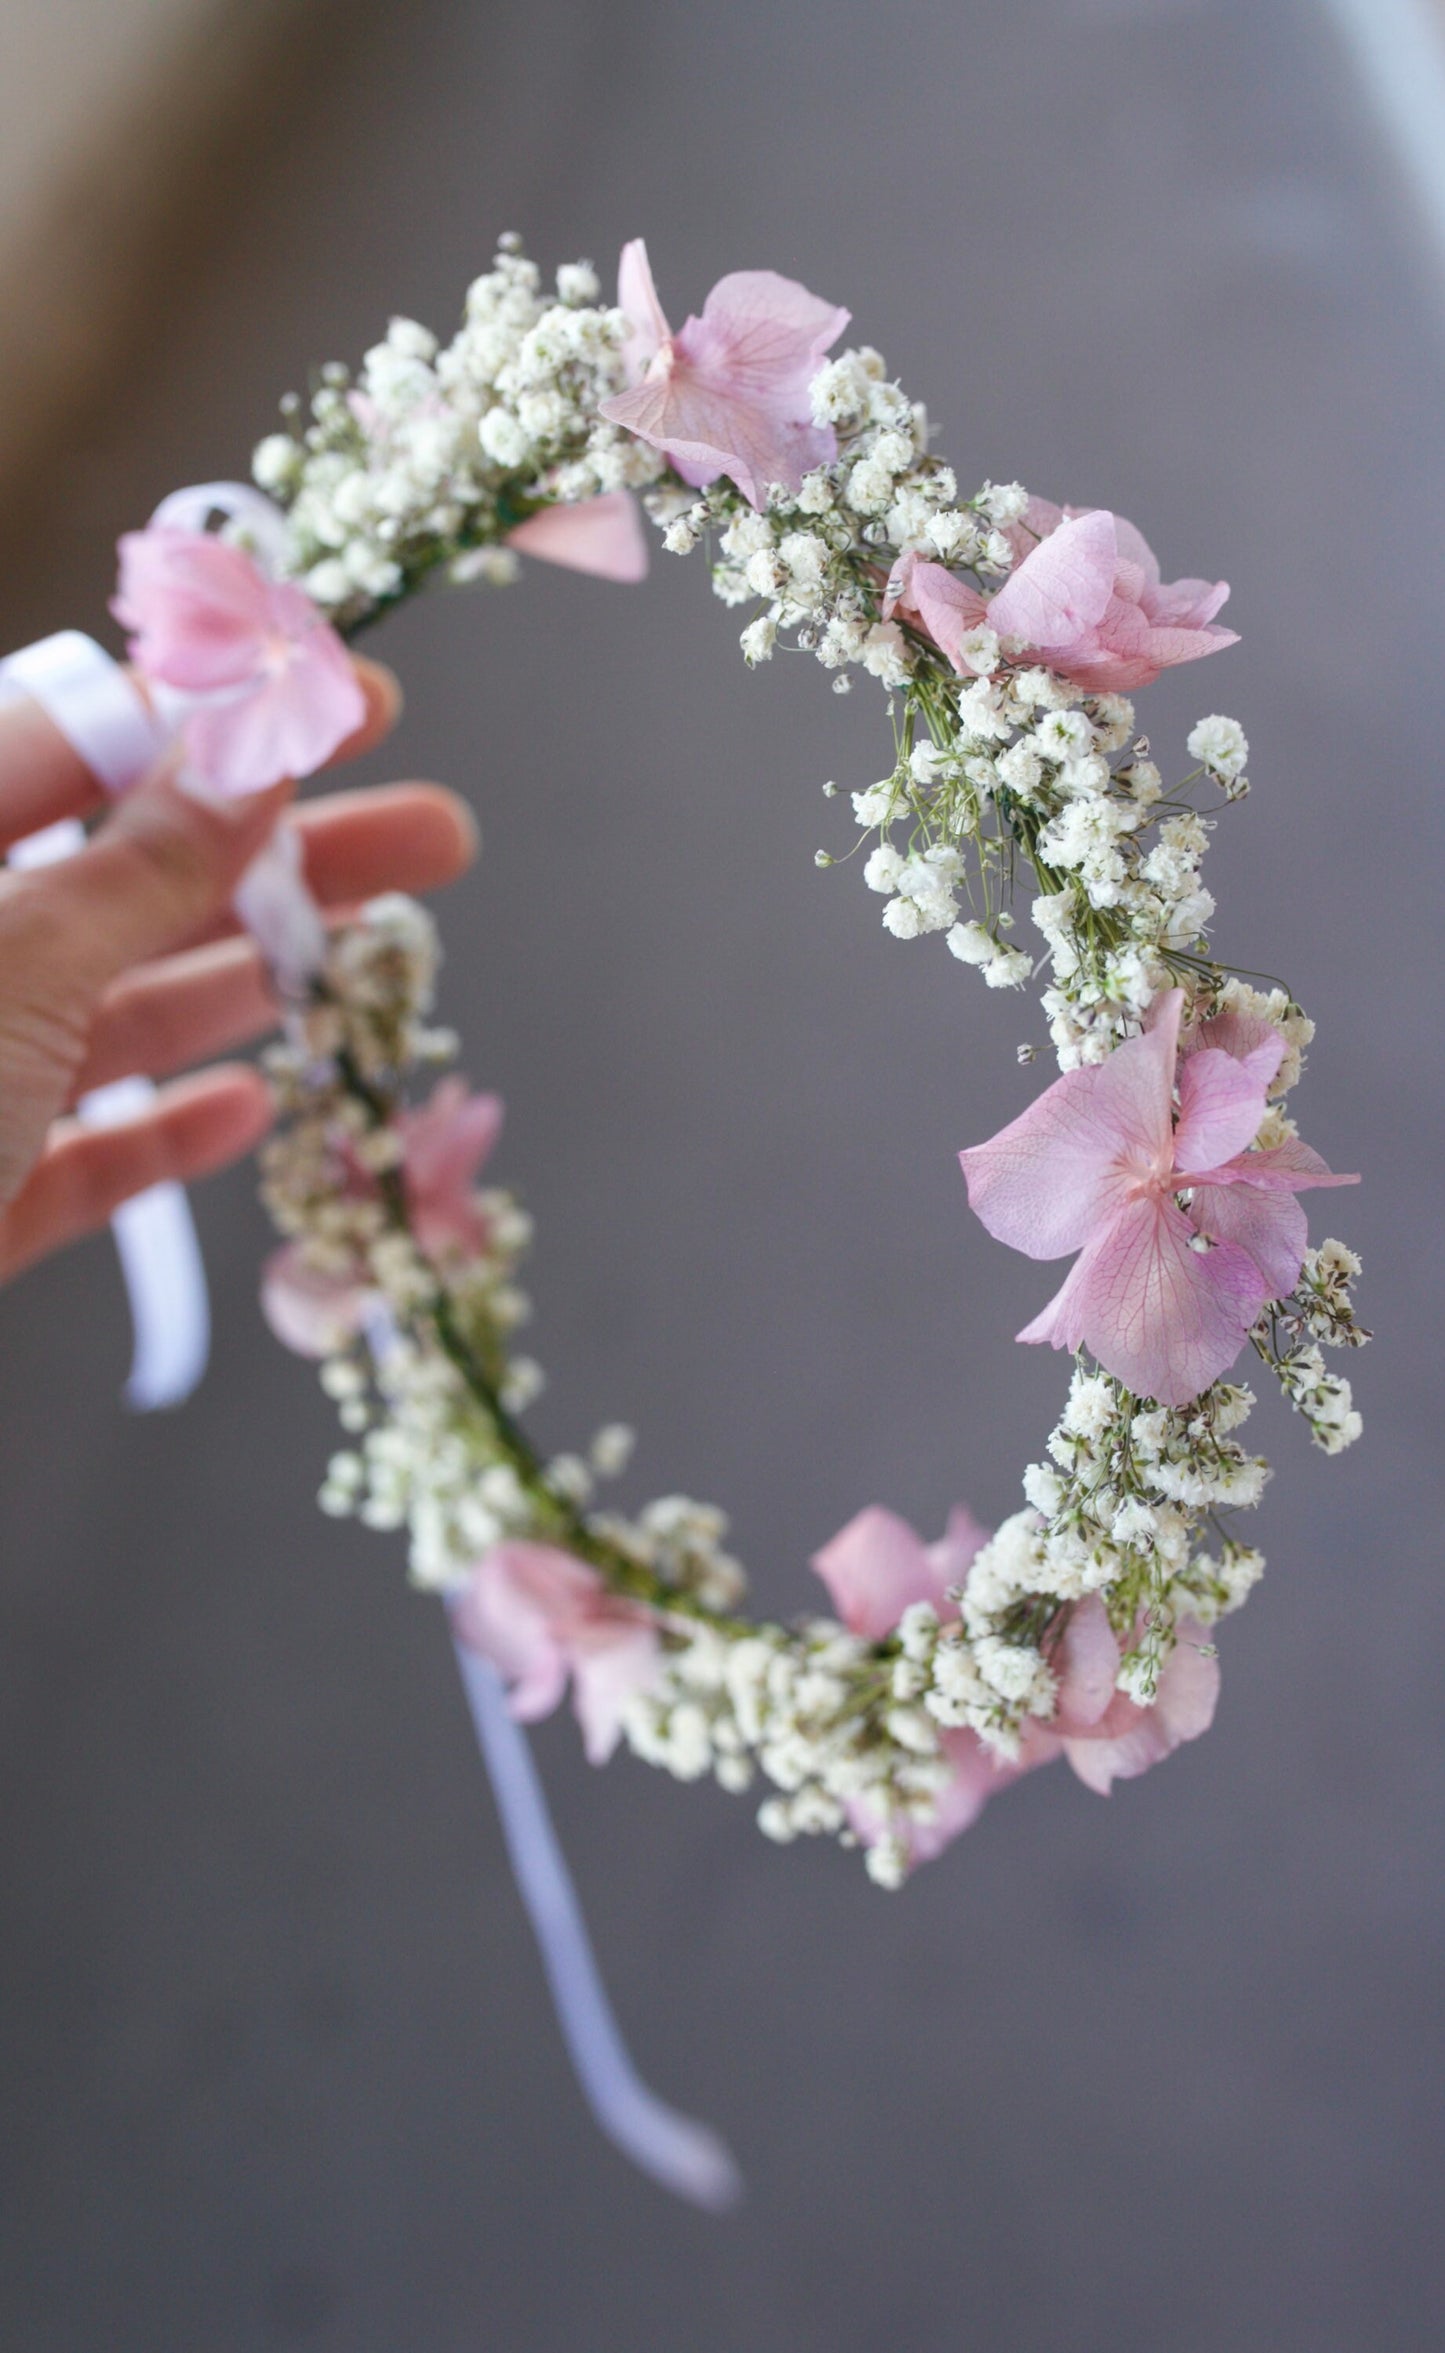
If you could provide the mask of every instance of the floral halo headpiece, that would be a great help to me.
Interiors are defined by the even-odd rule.
[[[615,306],[581,263],[549,289],[507,239],[449,345],[399,319],[353,377],[334,364],[255,454],[256,483],[216,534],[168,513],[122,542],[119,613],[136,663],[212,789],[242,793],[315,768],[357,724],[357,692],[342,643],[431,582],[507,581],[527,555],[626,582],[647,571],[644,513],[672,555],[706,547],[722,601],[753,608],[740,640],[750,665],[791,639],[847,693],[860,670],[886,693],[894,740],[886,774],[851,794],[868,885],[895,940],[935,935],[992,989],[1042,983],[1041,1006],[1061,1072],[1010,1127],[960,1154],[970,1203],[990,1233],[1032,1259],[1073,1260],[1061,1286],[1018,1336],[1075,1358],[1061,1417],[1023,1476],[1024,1507],[990,1534],[961,1507],[932,1544],[883,1507],[861,1509],[813,1558],[834,1611],[788,1626],[747,1617],[721,1511],[671,1495],[624,1516],[596,1498],[629,1455],[630,1432],[607,1425],[584,1452],[542,1458],[521,1423],[542,1376],[514,1347],[528,1220],[510,1194],[477,1184],[501,1128],[501,1104],[449,1075],[413,1102],[412,1073],[453,1050],[429,1021],[437,949],[430,920],[408,901],[380,900],[324,947],[293,886],[270,893],[267,939],[289,988],[289,1037],[270,1059],[284,1120],[266,1155],[265,1197],[285,1240],[265,1271],[264,1306],[280,1338],[318,1361],[347,1435],[320,1492],[324,1510],[407,1533],[413,1581],[444,1596],[460,1645],[495,1668],[524,1720],[571,1696],[590,1758],[626,1745],[679,1777],[765,1790],[758,1821],[773,1839],[835,1834],[890,1888],[948,1843],[1008,1781],[1062,1755],[1091,1790],[1140,1773],[1209,1726],[1219,1683],[1214,1627],[1246,1599],[1264,1564],[1228,1515],[1259,1500],[1268,1468],[1240,1439],[1255,1396],[1232,1372],[1249,1351],[1332,1454],[1359,1434],[1349,1389],[1322,1351],[1364,1340],[1350,1297],[1359,1262],[1336,1240],[1309,1247],[1302,1193],[1355,1180],[1331,1174],[1285,1110],[1313,1026],[1282,986],[1261,991],[1211,957],[1201,862],[1215,815],[1247,793],[1245,736],[1232,718],[1204,717],[1188,736],[1188,772],[1167,777],[1137,729],[1133,697],[1163,671],[1228,647],[1224,583],[1170,581],[1132,523],[988,482],[971,497],[930,447],[926,419],[867,346],[834,352],[849,315],[770,270],[732,273],[677,330],[662,311],[641,242],[624,250]]]

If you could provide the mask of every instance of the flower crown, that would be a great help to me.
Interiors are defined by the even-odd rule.
[[[730,274],[676,331],[662,312],[641,241],[625,248],[614,307],[585,263],[560,269],[553,294],[510,238],[470,292],[452,344],[398,319],[355,376],[335,364],[254,456],[263,501],[215,535],[161,521],[123,541],[119,612],[152,690],[184,698],[189,756],[216,788],[241,793],[317,767],[358,722],[358,694],[342,644],[431,582],[508,581],[525,555],[628,582],[647,571],[644,510],[672,554],[707,547],[723,602],[757,607],[740,640],[750,665],[790,638],[848,690],[860,669],[886,690],[894,747],[887,775],[852,794],[866,881],[894,938],[937,934],[994,989],[1044,980],[1041,1004],[1062,1073],[1010,1127],[960,1154],[970,1203],[990,1233],[1030,1258],[1074,1260],[1060,1289],[1018,1336],[1076,1357],[1062,1416],[1022,1478],[1026,1506],[990,1535],[961,1507],[934,1544],[882,1507],[861,1510],[813,1559],[836,1612],[789,1627],[747,1618],[721,1511],[674,1495],[627,1516],[598,1507],[597,1486],[626,1463],[631,1433],[605,1426],[583,1454],[541,1457],[520,1422],[542,1375],[513,1345],[527,1306],[515,1276],[531,1227],[510,1194],[477,1186],[502,1124],[501,1104],[448,1076],[412,1103],[412,1074],[455,1051],[430,1020],[437,950],[430,919],[404,899],[374,902],[298,994],[271,1065],[285,1118],[266,1155],[265,1198],[286,1240],[265,1271],[264,1306],[279,1337],[320,1364],[350,1443],[330,1461],[321,1506],[409,1536],[412,1579],[446,1598],[456,1632],[505,1676],[516,1716],[541,1716],[570,1688],[589,1756],[600,1762],[619,1741],[681,1778],[770,1784],[758,1821],[775,1840],[824,1831],[863,1847],[873,1879],[891,1887],[973,1820],[994,1790],[1061,1753],[1093,1790],[1138,1773],[1208,1727],[1218,1692],[1214,1623],[1245,1600],[1264,1564],[1223,1515],[1259,1500],[1268,1466],[1238,1439],[1255,1397],[1228,1374],[1248,1347],[1331,1454],[1359,1434],[1349,1388],[1321,1352],[1365,1340],[1350,1299],[1359,1261],[1335,1240],[1309,1248],[1302,1191],[1339,1184],[1284,1111],[1313,1027],[1283,987],[1260,991],[1210,957],[1200,864],[1215,813],[1247,792],[1245,736],[1232,718],[1207,716],[1188,735],[1189,772],[1169,783],[1137,731],[1132,696],[1164,670],[1225,648],[1225,583],[1167,582],[1141,533],[1108,510],[1058,508],[1010,482],[964,498],[914,405],[867,346],[830,356],[849,315],[768,270]],[[1037,948],[1024,946],[1012,902],[1027,879]]]

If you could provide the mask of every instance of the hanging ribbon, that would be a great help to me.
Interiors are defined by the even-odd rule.
[[[523,1731],[510,1714],[500,1678],[490,1663],[454,1637],[457,1658],[478,1738],[487,1762],[513,1872],[539,1944],[558,2019],[576,2074],[601,2129],[637,2166],[675,2195],[711,2211],[728,2211],[742,2196],[743,2179],[726,2145],[711,2129],[667,2106],[642,2082],[630,2058],[601,1980],[578,1898],[550,1818],[534,1759]]]
[[[668,2107],[640,2080],[612,2012],[529,1747],[491,1664],[457,1641],[456,1654],[517,1884],[537,1938],[561,2030],[582,2091],[601,2130],[638,2166],[675,2195],[712,2211],[725,2211],[741,2196],[742,2180],[725,2144],[710,2129]],[[209,1326],[204,1270],[186,1196],[179,1186],[162,1184],[126,1203],[111,1222],[131,1299],[136,1351],[126,1398],[141,1409],[178,1402],[193,1388],[206,1362]],[[192,697],[158,691],[147,706],[123,670],[90,639],[67,631],[0,663],[0,693],[33,695],[109,793],[119,793],[144,774],[181,727]],[[261,948],[282,996],[297,1002],[325,959],[326,927],[304,880],[299,836],[285,819],[244,875],[232,899],[235,910]],[[239,525],[262,565],[279,570],[287,544],[284,516],[249,485],[217,482],[175,491],[158,506],[151,525],[196,531],[211,529],[217,516]],[[78,1114],[98,1126],[134,1116],[155,1093],[150,1080],[132,1077],[84,1097]],[[10,859],[18,866],[39,864],[82,847],[85,829],[69,821],[15,846]],[[380,1363],[392,1336],[380,1316],[367,1336]]]

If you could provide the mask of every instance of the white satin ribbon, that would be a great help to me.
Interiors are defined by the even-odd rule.
[[[124,1394],[133,1410],[149,1411],[179,1404],[195,1389],[209,1357],[210,1318],[203,1260],[184,1188],[167,1182],[148,1189],[121,1206],[110,1220],[129,1300],[134,1337],[132,1363]],[[150,767],[164,748],[165,736],[127,675],[100,646],[80,632],[64,631],[0,661],[0,698],[28,697],[38,703],[107,792],[120,794]],[[136,1075],[85,1095],[76,1106],[79,1118],[88,1125],[107,1126],[143,1115],[156,1094],[151,1080]],[[70,855],[84,846],[85,830],[77,820],[63,820],[13,845],[8,862],[18,869],[36,868]]]
[[[492,1783],[512,1868],[540,1949],[560,2027],[581,2088],[600,2128],[626,2156],[673,2194],[711,2211],[725,2211],[742,2196],[742,2178],[726,2146],[710,2128],[673,2110],[648,2089],[637,2073],[611,2009],[530,1749],[492,1666],[458,1641],[456,1652],[475,1728]],[[184,1191],[167,1184],[126,1203],[112,1223],[130,1294],[137,1341],[127,1400],[142,1407],[178,1402],[194,1386],[207,1359],[209,1320],[203,1266]],[[0,664],[0,690],[33,694],[109,792],[123,791],[152,763],[184,718],[186,698],[169,694],[148,712],[125,674],[90,640],[68,631]],[[298,835],[284,821],[241,880],[232,903],[261,947],[284,994],[299,995],[325,958],[325,926],[305,884]],[[285,544],[285,520],[272,502],[246,484],[212,483],[175,491],[155,511],[152,524],[204,531],[217,511],[242,524],[262,563],[277,569]],[[99,1125],[137,1115],[155,1090],[136,1077],[86,1096],[79,1114]],[[84,828],[68,821],[15,846],[11,860],[23,866],[70,854],[84,842]],[[367,1335],[379,1363],[393,1336],[383,1313]]]
[[[533,1756],[523,1731],[510,1714],[500,1678],[489,1662],[457,1640],[456,1652],[475,1728],[488,1766],[512,1868],[540,1948],[561,2029],[578,2079],[600,2128],[637,2166],[676,2196],[716,2213],[735,2206],[743,2192],[742,2176],[724,2142],[710,2128],[667,2106],[642,2082],[627,2050],[600,1978],[580,1905],[553,1827]]]

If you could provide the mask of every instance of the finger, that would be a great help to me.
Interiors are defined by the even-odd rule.
[[[104,797],[91,770],[39,704],[28,698],[0,703],[0,853],[28,835],[68,817],[89,817],[103,804]],[[333,754],[328,767],[375,747],[391,730],[401,709],[401,691],[395,676],[382,665],[357,656],[353,665],[367,705],[361,726]]]
[[[211,943],[143,966],[125,975],[105,993],[95,1017],[89,1049],[72,1087],[75,1097],[135,1072],[158,1078],[239,1046],[275,1026],[277,1002],[263,958],[250,940],[239,937]]]
[[[254,1070],[240,1065],[208,1071],[164,1089],[144,1116],[109,1129],[88,1129],[73,1121],[59,1123],[23,1187],[0,1216],[0,1281],[53,1250],[104,1224],[122,1201],[166,1179],[186,1183],[211,1172],[252,1149],[270,1126],[273,1105],[264,1082]]]
[[[406,783],[330,795],[294,809],[291,816],[302,841],[305,879],[314,897],[330,910],[353,906],[385,890],[419,893],[438,888],[464,871],[476,854],[480,833],[469,807],[455,794],[437,785]],[[189,943],[233,936],[240,928],[229,912],[221,914]]]
[[[121,976],[104,994],[93,1022],[89,1051],[74,1083],[77,1094],[135,1071],[158,1077],[247,1042],[275,1025],[276,1005],[263,958],[253,943],[243,935],[200,946],[137,968]],[[432,890],[455,878],[469,859],[476,832],[465,804],[438,788],[398,787],[384,792],[339,796],[325,808],[332,837],[325,880],[340,891],[343,906],[374,893],[380,878],[409,891]]]
[[[156,771],[123,798],[82,850],[68,860],[6,876],[0,895],[0,1002],[10,985],[89,1013],[104,988],[125,969],[175,948],[226,908],[244,871],[268,839],[291,796],[289,784],[231,801],[204,799],[180,787],[171,768]]]

